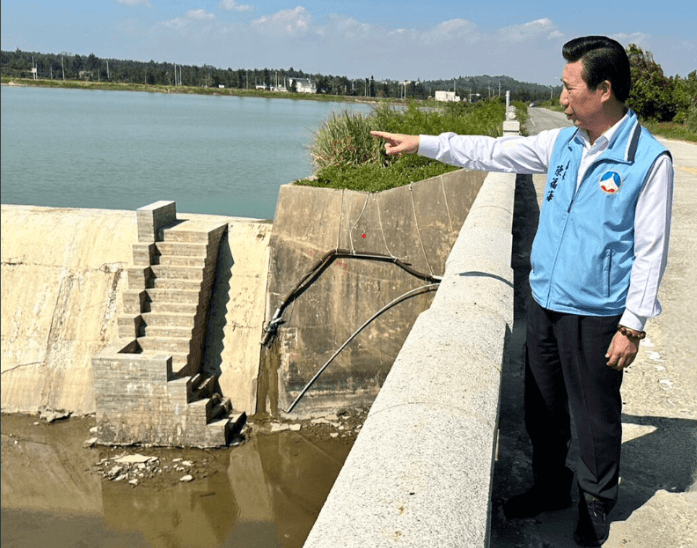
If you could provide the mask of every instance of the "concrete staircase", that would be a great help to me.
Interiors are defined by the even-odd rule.
[[[135,439],[131,441],[171,445],[188,445],[205,447],[225,445],[233,432],[241,427],[246,418],[245,414],[233,414],[231,401],[216,391],[216,378],[204,375],[200,370],[205,342],[208,312],[220,241],[227,228],[226,223],[187,220],[177,222],[174,202],[159,202],[138,210],[139,242],[133,246],[134,266],[128,269],[128,289],[123,294],[124,313],[117,318],[120,340],[136,341],[126,351],[117,349],[116,354],[130,354],[127,359],[142,361],[152,357],[165,368],[160,378],[153,363],[140,369],[154,368],[148,377],[145,392],[159,395],[145,403],[151,406],[155,400],[158,408],[148,417],[138,416],[138,426],[131,434],[133,438],[144,437],[137,432],[147,431],[146,439]],[[133,379],[126,376],[113,390],[132,391]],[[110,435],[121,438],[129,436],[127,427]],[[118,413],[121,426],[125,423],[123,413]],[[152,427],[142,428],[144,418]],[[104,422],[113,423],[105,413]]]

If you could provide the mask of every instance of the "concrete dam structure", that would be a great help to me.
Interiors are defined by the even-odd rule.
[[[389,303],[434,278],[442,278],[437,291],[403,301],[374,320],[341,353],[293,411],[301,415],[375,399],[362,430],[307,541],[306,546],[427,545],[457,541],[472,546],[488,546],[492,463],[495,455],[501,375],[512,318],[511,230],[515,176],[460,171],[377,195],[291,186],[282,187],[274,225],[258,220],[178,213],[171,227],[186,232],[186,225],[222,227],[213,277],[201,276],[200,285],[212,284],[205,332],[191,328],[191,337],[200,336],[199,374],[215,378],[214,391],[221,398],[211,408],[228,398],[235,413],[277,413],[281,415],[322,364],[362,324]],[[2,411],[34,414],[43,407],[99,416],[98,378],[110,378],[99,371],[104,355],[121,354],[124,362],[106,370],[116,378],[132,373],[134,381],[126,391],[152,390],[151,407],[137,411],[141,420],[120,430],[150,443],[207,444],[200,428],[185,433],[189,420],[175,419],[198,386],[176,348],[147,350],[153,303],[167,276],[155,266],[166,253],[167,238],[153,231],[156,253],[139,241],[137,212],[2,206]],[[153,382],[184,385],[184,401],[175,402],[174,390],[157,388]],[[164,424],[165,439],[156,440],[149,433]],[[447,487],[454,484],[469,486],[465,491]],[[147,254],[151,266],[138,265]],[[132,308],[136,294],[141,314]]]
[[[2,207],[2,411],[36,413],[40,408],[61,409],[77,414],[95,413],[104,426],[100,442],[207,446],[216,444],[198,431],[224,414],[282,413],[324,362],[364,322],[390,301],[426,283],[417,273],[430,277],[443,275],[445,261],[486,174],[461,170],[378,194],[286,185],[281,188],[274,224],[257,220],[176,213],[174,202],[155,203],[136,212],[8,206]],[[303,414],[373,401],[417,316],[429,307],[434,294],[422,294],[398,304],[373,321],[339,355],[294,411]],[[323,254],[342,249],[345,255],[335,260],[287,305],[268,345],[259,346],[284,295],[303,278]],[[211,241],[208,257],[195,258],[196,248]],[[200,425],[187,434],[187,423]],[[398,261],[418,275],[397,266]]]

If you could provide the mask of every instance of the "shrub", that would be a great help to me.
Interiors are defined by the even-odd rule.
[[[390,157],[384,151],[384,143],[372,137],[369,132],[373,130],[411,134],[439,134],[445,132],[497,136],[501,135],[501,124],[505,116],[505,104],[497,99],[474,104],[446,103],[442,108],[427,111],[418,108],[414,102],[405,109],[396,109],[385,104],[379,105],[370,115],[365,115],[345,112],[332,116],[318,128],[310,152],[317,171],[314,180],[299,180],[298,184],[376,192],[418,181],[457,169],[436,161],[416,156]]]

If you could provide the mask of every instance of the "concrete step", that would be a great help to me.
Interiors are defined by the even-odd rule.
[[[168,241],[160,241],[156,243],[157,250],[159,253],[159,260],[164,256],[176,256],[181,257],[185,256],[190,257],[199,257],[205,259],[208,254],[208,247],[207,242],[203,243],[187,243]]]
[[[214,393],[216,381],[216,376],[211,376],[205,377],[199,373],[193,377],[192,382],[193,391],[192,400],[197,400],[211,397]]]
[[[171,255],[160,255],[157,264],[161,266],[193,267],[197,267],[204,268],[207,263],[211,262],[211,258],[203,256],[191,256],[185,255],[181,256]]]
[[[208,244],[209,240],[209,231],[205,230],[186,230],[175,228],[164,228],[160,230],[162,241],[167,242],[194,243],[201,243]]]
[[[200,223],[190,220],[183,223],[178,223],[173,226],[167,227],[162,227],[159,231],[162,240],[166,242],[218,242],[227,227],[227,223],[221,223],[217,225],[212,225],[209,223]]]
[[[177,378],[180,377],[188,376],[190,362],[191,360],[189,353],[183,352],[169,352],[172,357],[172,369],[173,377]]]
[[[170,303],[191,304],[198,305],[200,298],[200,289],[188,290],[173,288],[156,288],[148,288],[146,292],[150,300],[155,303]]]
[[[128,289],[123,292],[123,312],[126,314],[140,314],[149,299],[147,294],[144,289],[132,290]]]
[[[241,430],[245,423],[247,418],[246,413],[230,413],[222,417],[209,422],[206,426],[206,436],[211,446],[222,445],[228,445]]]
[[[202,281],[186,280],[171,278],[151,278],[149,290],[152,288],[157,289],[184,290],[196,291],[200,291],[202,287]]]
[[[197,281],[201,282],[204,278],[204,270],[203,266],[199,267],[163,265],[159,264],[150,267],[155,278],[158,279],[177,279]]]
[[[153,353],[151,352],[174,353],[179,353],[190,354],[192,342],[190,338],[162,337],[146,336],[137,339],[143,351]],[[175,370],[173,365],[173,371]]]
[[[188,340],[192,338],[192,327],[168,326],[146,326],[143,331],[145,337],[166,338],[179,338]]]
[[[147,327],[177,327],[188,328],[190,331],[195,325],[195,315],[183,313],[158,313],[153,311],[141,314],[142,319]]]
[[[189,315],[193,317],[198,313],[198,304],[188,303],[161,302],[155,301],[148,304],[148,312],[155,314],[169,314],[169,313],[185,315]]]
[[[191,377],[183,377],[171,380],[167,382],[167,390],[171,399],[182,406],[187,405],[191,398],[192,391],[191,384]]]
[[[192,401],[189,403],[187,411],[188,415],[187,428],[204,428],[208,422],[208,418],[212,409],[215,404],[211,398],[204,398],[204,399]]]
[[[211,422],[217,419],[227,415],[232,411],[232,404],[230,398],[223,398],[214,405],[208,418],[208,422]]]

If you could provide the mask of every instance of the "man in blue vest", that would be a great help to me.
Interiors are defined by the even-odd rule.
[[[392,155],[415,153],[465,168],[493,171],[548,174],[537,234],[532,247],[530,283],[533,299],[528,313],[525,368],[525,422],[533,447],[533,487],[503,504],[508,519],[534,516],[541,513],[570,507],[573,473],[565,464],[571,437],[570,411],[573,415],[580,453],[575,469],[579,495],[579,521],[573,538],[583,546],[599,546],[609,537],[608,513],[617,500],[621,443],[621,384],[623,371],[635,358],[647,319],[662,312],[656,295],[666,266],[671,217],[673,174],[671,154],[640,125],[635,114],[624,105],[631,88],[630,65],[624,48],[616,41],[599,35],[574,39],[564,45],[562,52],[567,63],[563,73],[563,89],[560,102],[574,127],[545,131],[533,137],[506,137],[460,136],[450,133],[434,136],[418,136],[373,132],[375,136],[386,140],[385,150]]]

